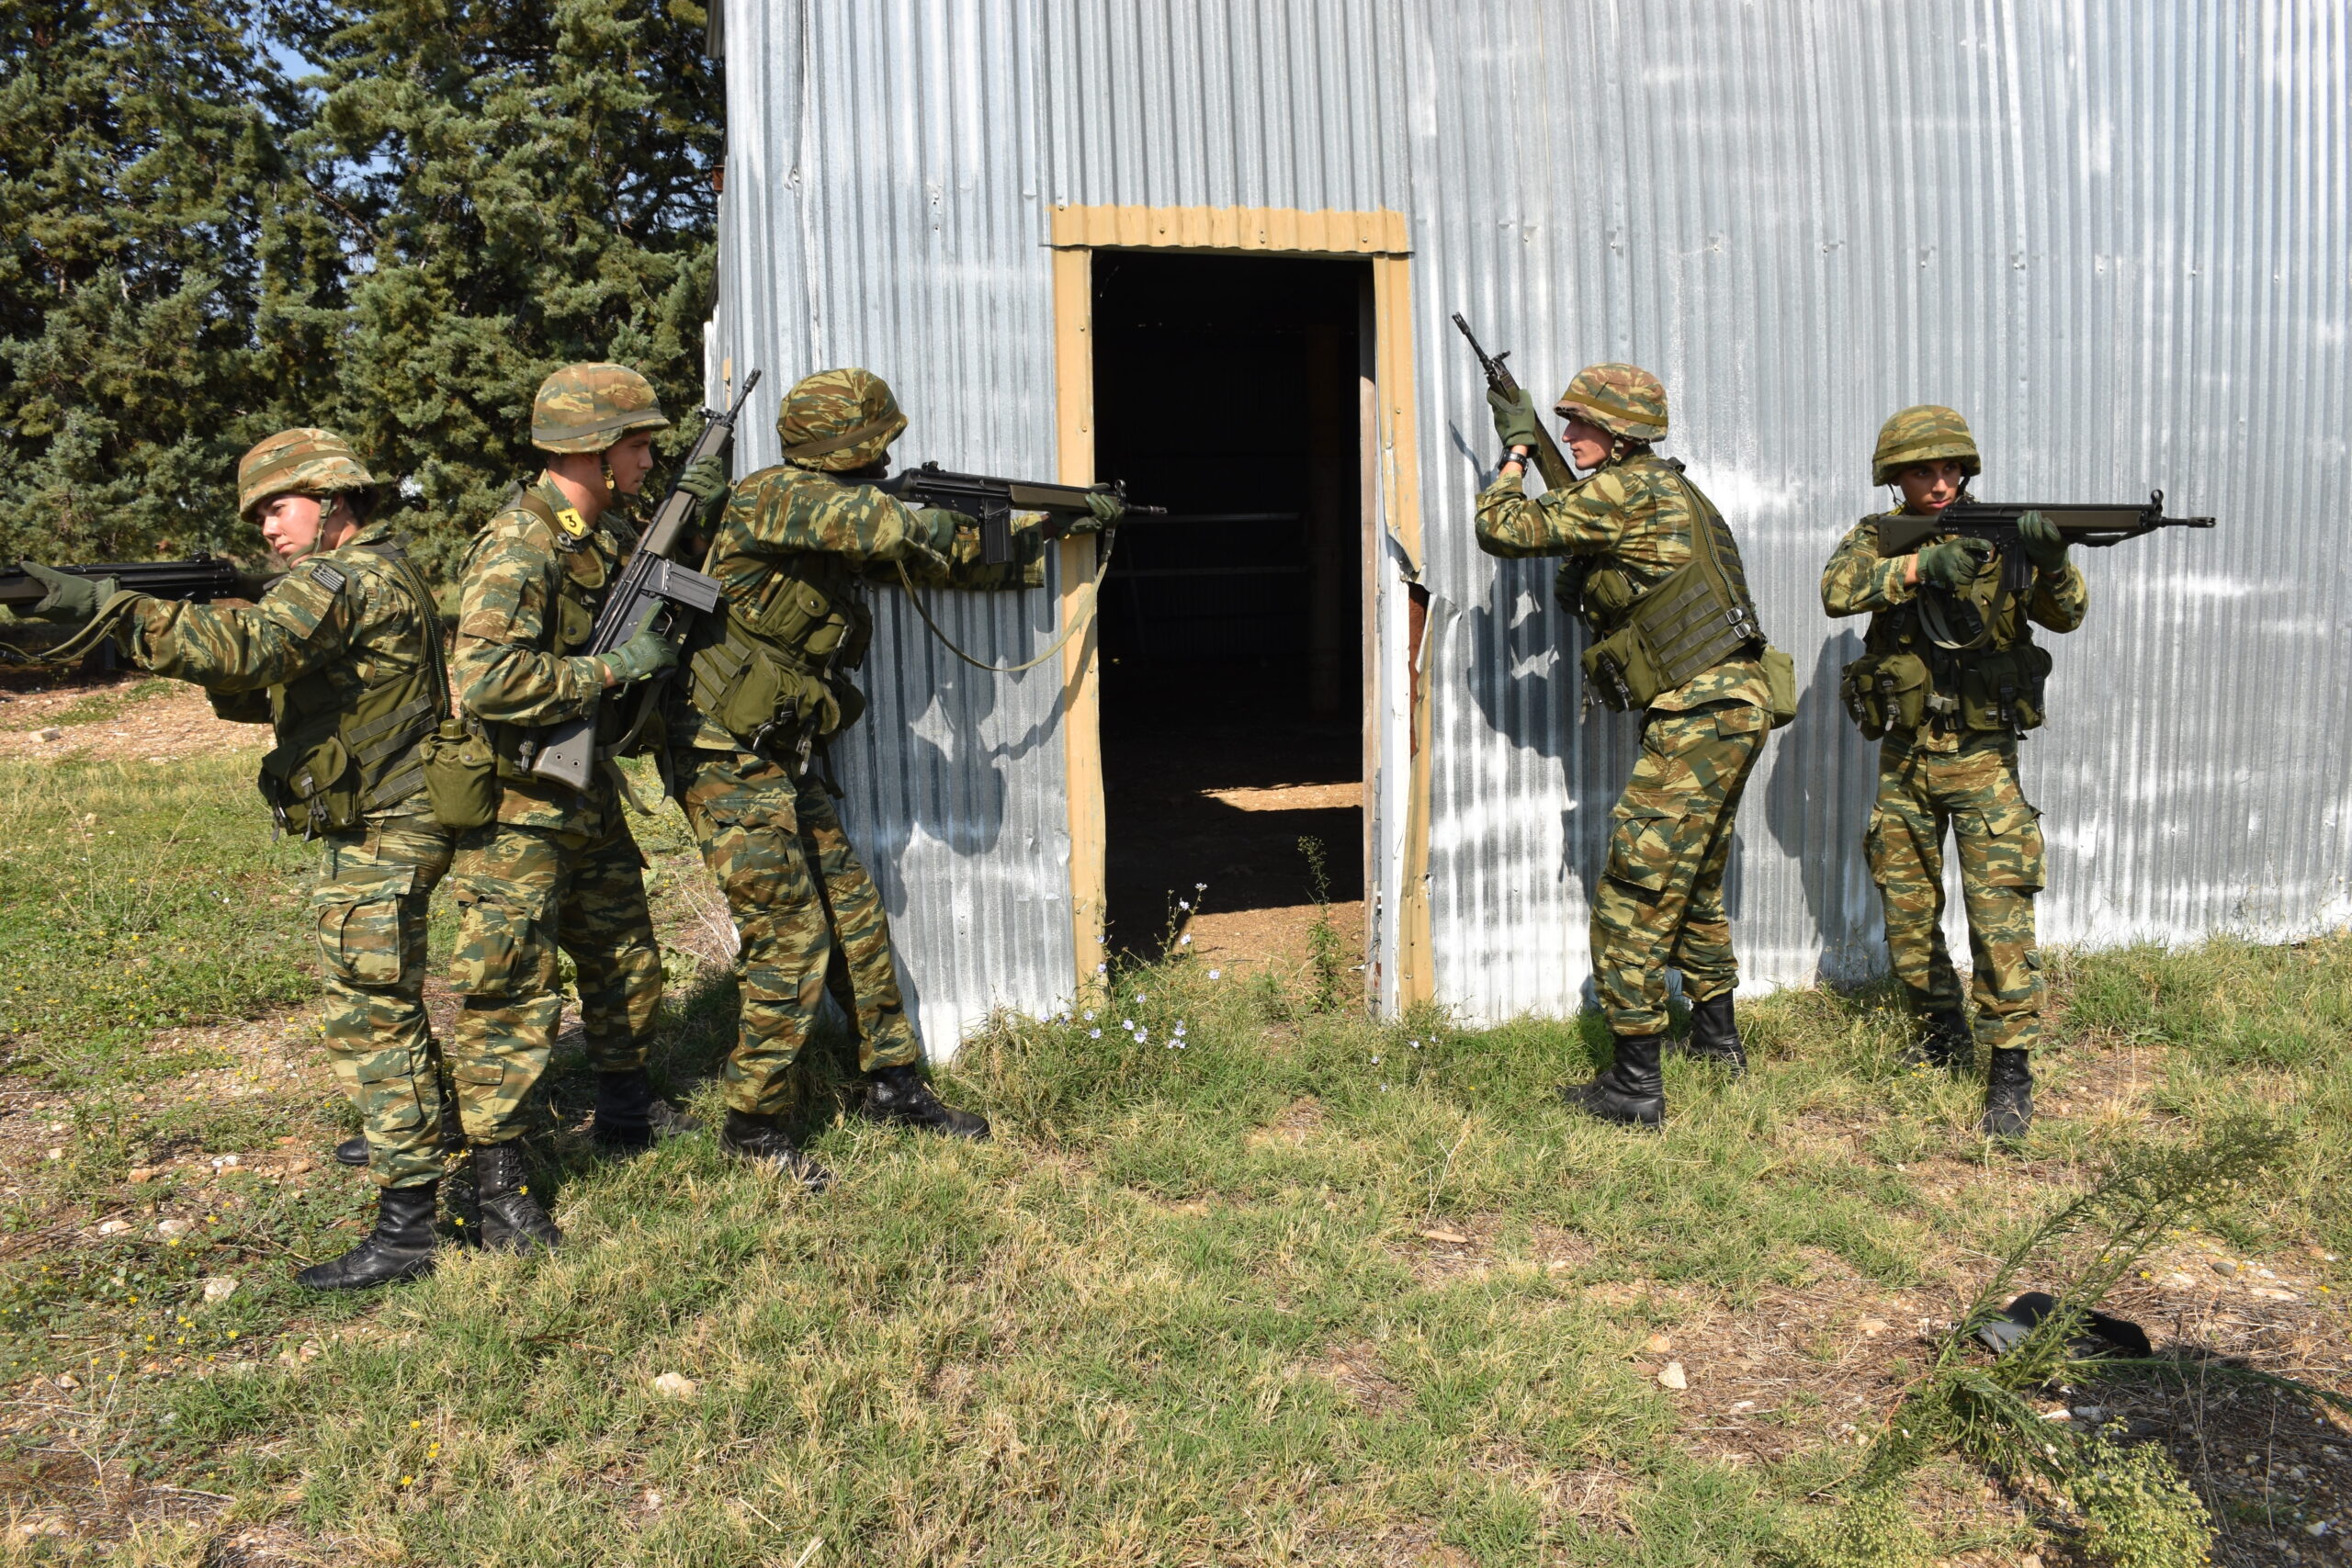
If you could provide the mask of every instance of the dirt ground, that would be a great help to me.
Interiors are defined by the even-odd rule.
[[[133,673],[68,684],[22,684],[0,687],[0,758],[54,761],[69,757],[96,761],[163,762],[185,756],[267,745],[268,727],[229,723],[216,716],[200,688]]]

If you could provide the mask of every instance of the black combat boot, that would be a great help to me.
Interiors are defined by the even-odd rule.
[[[305,1288],[321,1291],[366,1289],[429,1273],[435,1263],[434,1225],[438,1180],[413,1186],[380,1190],[375,1227],[356,1247],[342,1256],[298,1271],[295,1281]]]
[[[454,1095],[445,1093],[442,1098],[441,1145],[444,1153],[457,1153],[464,1147],[464,1139],[458,1108]],[[367,1137],[362,1133],[335,1145],[332,1156],[337,1163],[362,1169],[368,1165],[369,1152]]]
[[[600,1072],[591,1134],[599,1145],[616,1153],[648,1149],[657,1141],[696,1131],[700,1125],[657,1095],[644,1067],[622,1071]]]
[[[745,1113],[731,1109],[726,1113],[719,1138],[721,1148],[746,1159],[769,1165],[779,1173],[787,1176],[812,1193],[823,1191],[832,1178],[825,1168],[797,1147],[775,1116]]]
[[[2022,1137],[2030,1126],[2033,1113],[2032,1085],[2029,1050],[1995,1048],[1989,1054],[1983,1131],[1985,1136],[2007,1139]]]
[[[977,1141],[989,1137],[989,1122],[980,1115],[951,1107],[940,1100],[915,1066],[904,1066],[875,1069],[857,1111],[866,1119],[886,1123],[926,1129],[952,1136]]]
[[[1665,1109],[1660,1057],[1663,1036],[1654,1035],[1615,1038],[1613,1063],[1588,1084],[1564,1086],[1559,1092],[1571,1107],[1608,1121],[1653,1127],[1662,1123]]]
[[[484,1247],[520,1252],[537,1248],[553,1249],[561,1243],[561,1233],[531,1193],[526,1180],[519,1140],[473,1148],[472,1169],[481,1218],[479,1244]]]
[[[1909,1068],[1943,1070],[1956,1075],[1963,1074],[1973,1066],[1973,1042],[1965,1016],[1957,1007],[1927,1011],[1923,1016],[1924,1031],[1905,1052],[1903,1064]]]
[[[1690,1027],[1687,1053],[1691,1058],[1721,1065],[1734,1079],[1745,1075],[1747,1065],[1743,1043],[1736,1027],[1732,992],[1726,991],[1716,997],[1690,1004]]]

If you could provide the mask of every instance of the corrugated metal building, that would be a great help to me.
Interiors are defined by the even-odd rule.
[[[1470,512],[1496,449],[1476,367],[1448,321],[1460,309],[1547,399],[1582,362],[1634,359],[1669,386],[1677,454],[1739,529],[1770,633],[1797,660],[1805,711],[1774,740],[1743,811],[1733,908],[1751,985],[1861,976],[1882,965],[1875,900],[1860,853],[1875,761],[1834,697],[1861,628],[1820,615],[1817,574],[1844,527],[1883,504],[1866,466],[1877,424],[1897,406],[1939,400],[1966,411],[1987,454],[1986,497],[2122,501],[2162,486],[2174,511],[2219,513],[2223,525],[2087,553],[2092,621],[2056,645],[2052,722],[2026,744],[2028,788],[2048,810],[2047,942],[2312,931],[2352,917],[2352,640],[2346,637],[2352,292],[2352,12],[2321,0],[2215,6],[2190,0],[728,0],[715,22],[730,105],[711,394],[747,367],[766,371],[738,468],[775,461],[774,400],[799,373],[854,362],[886,374],[916,422],[898,455],[1003,474],[1156,479],[1194,523],[1127,531],[1165,581],[1105,591],[1102,633],[1144,648],[1178,622],[1274,674],[1210,679],[1250,693],[1315,663],[1315,701],[1361,730],[1369,942],[1384,1007],[1430,997],[1476,1020],[1574,1010],[1586,987],[1585,894],[1635,739],[1632,718],[1578,710],[1575,630],[1550,602],[1547,562],[1499,563],[1476,549]],[[849,823],[882,882],[928,1035],[940,1051],[992,1006],[1048,1009],[1097,963],[1106,884],[1105,735],[1179,710],[1180,685],[1105,685],[1094,634],[1029,674],[989,677],[956,664],[891,592],[867,672],[872,709],[842,757]],[[1091,544],[1062,545],[1052,592],[942,596],[943,625],[983,657],[1017,661],[1048,646],[1093,563]],[[1275,264],[1308,329],[1252,308]]]

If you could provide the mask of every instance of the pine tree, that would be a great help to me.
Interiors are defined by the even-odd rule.
[[[297,95],[254,37],[257,6],[243,0],[177,0],[125,6],[78,0],[14,0],[0,8],[0,558],[94,559],[257,541],[234,517],[233,463],[240,451],[314,400],[331,367],[318,324],[334,306],[342,262],[311,191],[287,155],[283,130],[300,112]]]
[[[676,0],[322,0],[308,10],[279,13],[291,46],[321,67],[322,101],[300,143],[328,186],[356,267],[337,363],[339,423],[378,470],[401,479],[412,511],[402,521],[424,563],[444,572],[513,484],[538,468],[527,433],[530,397],[547,372],[574,359],[617,359],[652,378],[673,418],[700,400],[700,337],[713,262],[720,110],[716,67],[703,56],[705,11]],[[674,452],[690,432],[681,428],[664,444]]]

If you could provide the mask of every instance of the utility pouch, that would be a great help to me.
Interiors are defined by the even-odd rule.
[[[1760,659],[1768,691],[1767,707],[1772,729],[1777,729],[1792,723],[1797,715],[1799,700],[1792,658],[1786,652],[1768,645]]]
[[[426,795],[435,819],[447,828],[463,829],[483,826],[495,819],[501,795],[494,753],[486,739],[474,733],[460,717],[444,718],[435,731],[420,744]]]
[[[2022,735],[2044,723],[2044,690],[2053,662],[2048,649],[2030,642],[1978,655],[1962,665],[1960,680],[1960,716],[1965,728]]]
[[[1628,624],[1585,649],[1580,661],[1588,691],[1597,694],[1602,705],[1615,712],[1644,709],[1664,686],[1638,626]]]
[[[1845,707],[1867,739],[1877,740],[1893,729],[1917,730],[1928,716],[1930,676],[1925,661],[1911,653],[1866,656],[1847,665],[1841,672],[1841,694]]]
[[[842,707],[821,680],[792,667],[766,648],[754,648],[714,715],[725,728],[756,752],[770,750],[786,731],[806,727],[818,737],[828,735],[840,727]]]
[[[280,744],[262,758],[259,785],[283,829],[310,838],[355,827],[361,819],[358,782],[350,753],[341,739],[332,735],[306,745]]]

